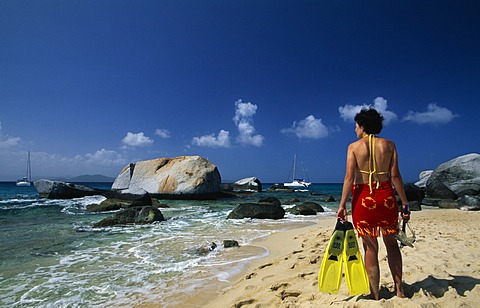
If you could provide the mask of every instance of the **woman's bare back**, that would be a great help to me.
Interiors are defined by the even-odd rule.
[[[381,182],[389,180],[389,174],[392,163],[392,159],[395,149],[393,142],[384,138],[375,137],[375,147],[374,151],[376,164],[377,177],[379,182]],[[370,157],[369,142],[369,138],[365,137],[353,143],[353,150],[356,160],[355,184],[363,184],[369,182],[369,176],[370,168],[369,163]],[[371,167],[373,171],[373,166],[371,166]]]

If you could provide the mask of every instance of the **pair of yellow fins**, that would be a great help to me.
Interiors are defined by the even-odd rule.
[[[323,258],[318,278],[318,283],[319,291],[328,293],[337,294],[341,285],[342,275],[342,268],[345,267],[345,279],[351,296],[370,293],[369,280],[362,258],[356,237],[355,231],[352,223],[348,221],[342,222],[338,220],[334,231],[330,239]]]

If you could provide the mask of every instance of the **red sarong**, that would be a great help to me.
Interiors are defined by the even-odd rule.
[[[370,189],[368,184],[357,184],[352,187],[352,213],[354,225],[360,236],[380,236],[380,229],[383,234],[396,234],[398,231],[398,206],[393,188],[390,181],[380,182],[379,188],[374,189],[370,194]]]

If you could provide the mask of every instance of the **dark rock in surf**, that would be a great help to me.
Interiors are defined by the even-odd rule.
[[[237,241],[233,240],[224,240],[223,243],[224,248],[240,247],[239,243]]]
[[[269,204],[276,205],[280,206],[281,204],[280,200],[278,198],[274,197],[267,197],[259,200],[258,203]]]
[[[309,201],[301,204],[301,205],[312,209],[316,211],[314,212],[323,212],[325,211],[323,207],[319,204],[315,202]]]
[[[160,210],[155,207],[151,206],[147,206],[145,207],[133,207],[111,215],[94,224],[93,227],[98,228],[112,226],[117,225],[140,224],[150,224],[157,221],[164,221],[165,219],[163,215]]]
[[[285,192],[294,192],[294,189],[292,188],[286,187],[282,185],[278,184],[275,184],[271,186],[266,190],[268,191]]]
[[[144,206],[149,206],[153,204],[152,199],[149,194],[140,195],[118,194],[111,199],[107,199],[103,201],[99,204],[92,204],[87,206],[87,211],[92,212],[112,211],[122,209],[133,207]]]
[[[317,214],[317,211],[306,205],[302,204],[301,205],[297,205],[292,208],[286,210],[288,212],[294,215],[308,215],[312,216]]]
[[[217,248],[217,244],[214,242],[212,242],[212,243],[204,245],[201,246],[196,249],[197,253],[204,255],[209,253]]]
[[[266,203],[244,203],[239,205],[229,214],[227,218],[230,219],[256,218],[259,219],[280,219],[284,218],[285,210],[279,205],[270,204]]]

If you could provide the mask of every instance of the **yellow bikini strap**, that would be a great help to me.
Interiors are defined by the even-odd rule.
[[[369,182],[370,194],[373,194],[373,189],[372,185],[373,183],[372,179],[376,181],[376,188],[378,189],[380,184],[378,179],[377,170],[377,166],[375,156],[375,135],[373,134],[368,134],[369,150]]]

